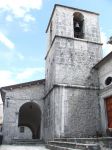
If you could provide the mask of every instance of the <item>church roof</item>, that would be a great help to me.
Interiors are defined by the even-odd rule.
[[[59,4],[55,4],[50,18],[46,31],[47,32],[51,21],[55,11],[56,7],[58,6],[70,9],[81,11],[93,14],[99,15],[99,13],[94,12],[82,9],[80,9],[72,7]]]
[[[110,59],[112,59],[112,51],[100,61],[92,68],[98,69],[100,67]]]
[[[41,79],[43,80],[37,80],[23,83],[13,85],[2,87],[1,86],[0,91],[2,91],[2,89],[9,90],[17,88],[24,87],[28,86],[33,85],[45,84],[45,79]]]

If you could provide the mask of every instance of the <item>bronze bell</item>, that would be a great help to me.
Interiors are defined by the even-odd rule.
[[[75,27],[76,28],[74,28],[76,32],[80,32],[80,27],[78,22],[76,22]]]

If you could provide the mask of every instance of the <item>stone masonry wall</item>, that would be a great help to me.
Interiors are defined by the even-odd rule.
[[[100,52],[101,50],[101,45],[93,43],[88,43],[87,41],[83,40],[77,40],[61,37],[56,37],[54,42],[47,56],[46,61],[46,92],[50,90],[55,83],[63,83],[72,85],[73,84],[83,85],[90,86],[98,86],[98,75],[96,71],[93,70],[95,69],[91,69],[101,58]],[[69,71],[69,75],[68,73]]]
[[[62,86],[64,87],[55,87],[49,95],[45,100],[45,107],[44,111],[45,115],[46,116],[44,121],[45,139],[46,141],[51,140],[55,138],[68,137],[89,137],[96,136],[97,132],[101,133],[100,110],[99,105],[98,92],[100,91],[96,90],[87,89],[81,88],[83,89],[66,87]]]
[[[44,125],[45,135],[45,139],[46,141],[51,140],[58,137],[59,138],[60,136],[64,134],[63,117],[64,113],[62,111],[64,107],[63,104],[64,104],[62,100],[62,95],[64,95],[60,92],[62,92],[61,88],[57,87],[55,87],[45,99],[45,105],[44,110],[45,116]]]
[[[100,53],[101,49],[101,45],[96,44],[94,43],[90,43],[83,40],[75,40],[67,38],[57,37],[58,45],[56,45],[55,50],[55,56],[56,70],[55,81],[56,83],[60,83],[72,85],[77,85],[94,86],[98,86],[98,81],[97,72],[95,72],[92,68],[101,58]]]
[[[55,81],[55,73],[56,75],[55,68],[56,70],[55,63],[55,53],[56,53],[55,49],[58,44],[58,40],[57,42],[55,42],[49,50],[50,50],[46,58],[45,74],[46,81],[45,84],[45,89],[46,93],[51,89]]]
[[[98,95],[98,91],[87,89],[81,89],[73,88],[75,89],[67,88],[65,89],[64,100],[64,129],[65,137],[89,137],[96,136],[97,132],[101,133],[101,128],[100,123],[101,125],[100,119],[99,102]]]
[[[35,85],[29,86],[18,88],[16,88],[11,90],[7,90],[5,98],[4,109],[3,129],[3,135],[4,135],[3,139],[4,143],[12,143],[13,139],[17,139],[21,137],[22,136],[20,132],[17,130],[19,130],[18,126],[18,122],[19,110],[21,106],[25,103],[30,102],[34,102],[38,104],[40,108],[42,113],[41,128],[41,138],[45,137],[44,136],[43,129],[43,109],[44,101],[43,103],[44,91],[44,84],[39,84],[41,85]],[[27,130],[27,135],[25,131],[24,139],[25,138],[31,138],[31,131]]]

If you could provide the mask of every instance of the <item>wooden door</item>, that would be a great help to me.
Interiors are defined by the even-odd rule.
[[[108,124],[108,128],[112,128],[112,96],[108,98],[106,98],[106,106],[107,114]]]

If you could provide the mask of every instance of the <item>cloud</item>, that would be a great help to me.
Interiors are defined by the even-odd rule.
[[[44,72],[44,68],[42,67],[35,67],[33,68],[25,68],[21,71],[14,71],[4,70],[0,70],[0,87],[4,86],[13,85],[11,84],[16,84],[21,81],[24,82],[26,82],[27,79],[27,81],[29,80],[34,76],[32,75],[37,75],[39,73],[43,74]]]
[[[18,58],[21,60],[24,60],[24,56],[20,53],[16,53]]]
[[[25,57],[24,56],[23,54],[19,52],[14,49],[15,50],[5,50],[0,52],[0,59],[4,61],[8,61],[7,62],[9,61],[11,63],[15,61],[16,60],[17,61],[18,60],[22,61],[21,60],[23,61]]]
[[[7,37],[2,33],[0,31],[0,42],[4,44],[7,48],[12,49],[16,48],[15,47],[14,43]]]
[[[35,18],[29,14],[27,15],[25,15],[24,20],[25,22],[29,23],[31,21],[35,21]]]
[[[12,22],[13,21],[13,17],[11,15],[7,15],[5,19],[7,20],[5,21]]]
[[[18,72],[17,78],[18,80],[22,80],[30,78],[32,76],[37,73],[43,73],[44,72],[44,68],[42,67],[38,68],[27,68],[23,71],[19,73]]]
[[[14,84],[17,82],[13,79],[13,73],[11,71],[5,70],[1,70],[0,73],[0,87],[9,85]]]
[[[8,21],[11,21],[12,19],[12,17],[20,18],[28,18],[33,21],[32,18],[29,13],[33,10],[37,10],[41,9],[42,5],[42,0],[0,0],[0,11],[5,12],[6,10],[9,14],[10,13],[10,18],[9,15],[6,17],[7,22]],[[27,22],[28,19],[26,19]],[[30,15],[30,19],[29,17]]]
[[[35,18],[34,16],[33,18],[32,11],[36,10],[36,11],[41,9],[42,8],[42,4],[43,0],[0,0],[0,12],[5,13],[5,15],[7,15],[5,19],[8,22],[12,22],[15,18],[17,22],[18,19],[19,21],[20,28],[21,26],[25,32],[29,31],[29,27],[30,28],[28,25],[37,20]]]
[[[29,25],[29,24],[24,22],[20,22],[19,24],[21,28],[22,26],[22,28],[24,32],[28,32],[30,30]]]
[[[23,60],[24,58],[24,56],[19,52],[15,49],[15,45],[9,38],[5,36],[5,33],[4,35],[1,31],[0,34],[0,43],[2,43],[5,47],[6,45],[7,49],[3,51],[1,49],[0,56],[1,60],[2,58],[8,60],[14,60],[14,58],[18,58],[19,60]]]
[[[112,51],[112,45],[108,44],[107,43],[109,39],[106,34],[107,33],[105,33],[101,31],[101,41],[103,44],[102,48],[103,50],[103,56],[105,56]]]

